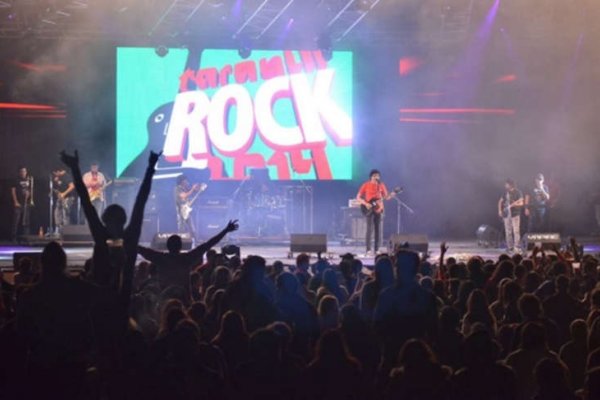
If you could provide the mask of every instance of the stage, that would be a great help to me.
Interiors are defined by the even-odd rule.
[[[236,240],[224,240],[220,245],[234,244],[240,246],[242,258],[249,255],[259,255],[263,257],[270,263],[279,260],[287,264],[291,264],[295,261],[289,258],[290,245],[289,240],[256,241],[252,242]],[[479,246],[476,239],[455,239],[446,241],[449,249],[445,257],[454,257],[461,261],[465,261],[473,255],[479,255],[486,259],[495,259],[504,252],[504,248]],[[327,252],[322,255],[335,263],[339,261],[341,255],[348,253],[356,255],[367,266],[373,265],[374,257],[365,257],[365,250],[363,245],[342,243],[338,241],[328,241],[327,246]],[[0,246],[0,269],[12,269],[14,253],[28,253],[38,254],[43,250],[43,245],[27,246],[16,246],[5,244]],[[83,266],[85,260],[92,256],[92,247],[64,246],[68,259],[68,266],[74,268]],[[579,243],[583,244],[586,253],[600,253],[600,238],[578,238]],[[433,263],[437,261],[439,254],[440,240],[430,240],[428,246],[428,254]],[[311,254],[314,260],[318,259],[316,254]]]

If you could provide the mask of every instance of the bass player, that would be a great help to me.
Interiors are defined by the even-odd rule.
[[[361,185],[356,198],[359,202],[367,220],[366,239],[366,256],[372,256],[378,252],[380,241],[380,228],[382,216],[384,209],[383,200],[388,200],[393,194],[389,193],[385,185],[381,180],[380,172],[374,168],[369,174],[369,180]],[[373,253],[371,253],[371,236],[374,231],[374,240]]]
[[[174,192],[174,196],[176,208],[178,232],[183,233],[187,232],[196,241],[196,235],[195,224],[191,214],[192,210],[192,206],[198,195],[206,189],[207,185],[205,184],[190,184],[186,175],[182,174],[177,177]]]

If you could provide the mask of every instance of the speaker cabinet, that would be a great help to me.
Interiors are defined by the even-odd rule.
[[[561,244],[561,238],[560,233],[527,233],[525,237],[527,245],[527,250],[532,250],[536,246],[540,247],[545,250],[552,250],[555,246],[560,248]]]
[[[395,234],[390,237],[388,249],[392,254],[400,248],[408,248],[408,249],[423,253],[427,253],[428,249],[428,239],[427,235],[423,234]]]
[[[343,221],[342,224],[342,232],[351,240],[355,242],[364,243],[366,239],[367,223],[367,218],[362,213],[361,209],[357,207],[341,207]],[[381,216],[379,237],[383,239],[384,215]]]
[[[64,245],[75,245],[88,246],[93,245],[93,239],[87,224],[81,225],[65,225],[62,229],[62,241]]]
[[[196,207],[196,224],[197,236],[203,238],[209,238],[214,236],[220,232],[224,228],[227,223],[227,219],[229,212],[229,207],[222,205],[203,205]]]
[[[173,235],[179,235],[182,240],[182,250],[190,250],[193,245],[193,240],[189,233],[164,232],[160,232],[155,234],[152,240],[151,244],[151,248],[158,250],[167,250],[167,246],[166,246],[168,238]]]
[[[322,253],[327,252],[327,238],[326,234],[291,234],[290,239],[290,253]]]
[[[140,242],[147,243],[151,243],[155,235],[160,231],[159,218],[158,214],[145,214],[143,221],[141,234],[140,238]]]

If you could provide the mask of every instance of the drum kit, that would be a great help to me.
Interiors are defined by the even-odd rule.
[[[251,234],[261,237],[266,236],[277,236],[286,234],[286,206],[285,199],[282,195],[273,194],[261,190],[260,192],[248,191],[246,194],[246,207],[244,207],[245,218]]]
[[[237,210],[236,214],[241,223],[243,233],[249,236],[260,237],[267,237],[282,236],[287,234],[286,212],[287,206],[286,197],[280,194],[269,180],[262,177],[252,176],[249,180],[243,182],[233,195],[233,202]]]

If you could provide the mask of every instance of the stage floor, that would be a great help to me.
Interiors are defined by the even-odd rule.
[[[242,257],[250,255],[259,255],[265,258],[269,264],[279,259],[286,264],[290,264],[295,261],[288,258],[289,248],[289,241],[254,243],[246,244],[234,241],[225,240],[220,245],[235,244],[240,246]],[[457,239],[446,241],[449,247],[446,257],[454,257],[464,262],[473,255],[479,255],[486,259],[495,259],[505,251],[501,248],[478,246],[476,240]],[[328,246],[327,258],[335,262],[339,261],[341,255],[348,253],[354,254],[368,266],[373,264],[373,257],[365,257],[365,250],[363,245],[348,245],[329,241]],[[22,246],[0,245],[0,267],[4,269],[12,268],[14,253],[41,253],[43,246]],[[86,259],[90,258],[92,254],[92,247],[65,247],[69,267],[79,267],[83,265]],[[440,241],[433,240],[429,241],[429,258],[436,262],[439,256]],[[600,253],[600,242],[595,241],[586,243],[582,241],[585,251],[589,253]],[[311,255],[316,261],[316,254]]]

